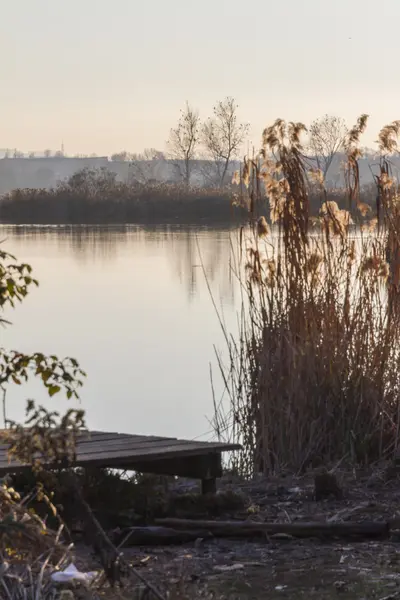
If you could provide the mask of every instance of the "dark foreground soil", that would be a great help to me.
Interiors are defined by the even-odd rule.
[[[171,598],[228,598],[233,599],[274,598],[362,599],[373,598],[389,600],[400,597],[400,534],[397,530],[397,521],[400,529],[400,480],[396,474],[383,467],[370,472],[341,471],[337,476],[343,491],[343,499],[330,498],[316,502],[314,494],[314,480],[311,474],[303,478],[285,477],[244,483],[227,479],[221,483],[221,489],[232,489],[246,497],[245,507],[218,517],[226,519],[250,519],[254,521],[283,522],[319,521],[340,522],[387,521],[391,523],[391,534],[389,539],[352,541],[338,540],[297,539],[281,535],[255,540],[216,539],[208,540],[197,539],[194,543],[177,546],[125,548],[124,555],[129,562],[144,577]],[[98,593],[109,598],[142,598],[143,586],[132,575],[124,581],[125,587],[114,591],[105,585]],[[77,545],[77,561],[81,567],[93,569],[98,566],[86,547]]]

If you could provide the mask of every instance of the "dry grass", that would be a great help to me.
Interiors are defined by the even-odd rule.
[[[309,187],[301,140],[304,126],[279,120],[264,131],[262,155],[245,162],[241,179],[247,196],[242,201],[250,208],[250,229],[241,231],[239,259],[236,268],[243,294],[239,338],[226,334],[231,365],[223,373],[230,400],[230,410],[216,415],[216,430],[228,427],[232,436],[245,446],[237,467],[247,473],[275,471],[287,467],[301,471],[313,464],[344,459],[357,463],[369,463],[394,453],[399,443],[400,344],[400,314],[398,308],[400,199],[386,156],[396,148],[397,123],[383,129],[380,136],[381,167],[377,182],[377,215],[361,201],[358,171],[359,141],[368,121],[364,114],[349,132],[345,144],[347,155],[348,206],[355,210],[359,227],[355,231],[350,213],[328,198],[321,173],[313,173],[322,204],[318,217],[310,217]],[[258,208],[265,199],[259,181],[264,182],[274,228],[270,234],[264,220],[258,220]]]
[[[44,223],[70,224],[79,223],[121,223],[164,222],[172,223],[177,220],[188,223],[195,223],[207,220],[211,223],[215,222],[228,221],[233,217],[239,219],[245,216],[241,209],[232,209],[230,190],[215,188],[198,188],[180,184],[154,183],[138,184],[129,184],[116,181],[115,175],[106,169],[80,171],[53,189],[18,189],[3,196],[0,203],[0,218],[5,223]]]
[[[231,186],[219,187],[193,187],[180,183],[139,183],[129,184],[116,181],[114,174],[105,170],[86,169],[73,175],[69,180],[52,189],[17,189],[4,195],[0,200],[0,217],[2,222],[14,224],[74,224],[169,223],[179,222],[189,224],[206,223],[210,225],[223,222],[246,223],[247,214],[241,205],[240,195],[232,196]],[[319,210],[321,197],[319,186],[310,178],[308,185],[310,214],[317,215]],[[376,188],[373,184],[365,187],[361,190],[361,198],[368,212],[375,206]],[[348,194],[341,188],[326,190],[327,197],[343,208],[348,206]],[[232,184],[237,191],[236,184],[240,183],[240,173],[235,173]]]
[[[30,504],[33,499],[37,499],[41,492],[37,491],[23,498],[11,488],[3,483],[0,487],[0,597],[15,600],[23,597],[29,600],[54,597],[54,587],[49,576],[57,569],[66,567],[70,559],[70,548],[62,544],[61,539],[62,526],[57,533],[47,528],[45,522],[31,509]],[[51,503],[50,499],[42,494],[44,501],[55,510]]]

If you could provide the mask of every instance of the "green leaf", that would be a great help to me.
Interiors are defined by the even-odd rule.
[[[51,376],[52,375],[52,371],[48,369],[48,370],[43,371],[42,376],[41,374],[43,382],[46,383]]]
[[[48,387],[49,396],[51,397],[56,394],[61,390],[60,386],[56,385],[52,385]]]

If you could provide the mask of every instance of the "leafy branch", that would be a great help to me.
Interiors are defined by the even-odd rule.
[[[14,309],[16,302],[21,302],[27,295],[31,285],[39,286],[38,281],[32,277],[32,268],[29,264],[23,263],[17,264],[14,256],[0,249],[0,309],[5,309],[8,304]],[[0,323],[6,324],[10,322],[0,317]]]
[[[85,426],[84,415],[84,410],[69,409],[60,419],[60,414],[55,411],[49,411],[42,406],[37,406],[33,400],[29,400],[27,404],[25,424],[22,425],[9,420],[10,429],[5,430],[1,435],[2,441],[8,444],[9,448],[8,454],[10,459],[14,457],[22,463],[32,464],[34,470],[39,471],[45,466],[50,464],[54,467],[66,467],[74,463],[76,459],[76,437]]]
[[[79,367],[79,363],[73,358],[68,357],[61,360],[56,355],[46,356],[42,353],[25,354],[17,351],[8,351],[0,347],[0,387],[4,389],[7,384],[12,382],[17,385],[28,381],[30,374],[39,377],[47,390],[50,397],[52,397],[63,389],[66,393],[68,399],[74,397],[78,399],[78,388],[83,385],[83,379],[87,374]]]
[[[47,356],[40,352],[27,354],[14,350],[0,349],[0,388],[3,392],[3,401],[4,419],[10,428],[1,433],[1,442],[9,444],[9,455],[24,463],[31,463],[37,470],[42,463],[63,465],[73,462],[75,455],[75,445],[77,433],[84,427],[84,411],[71,409],[62,417],[56,412],[49,411],[42,406],[37,407],[32,399],[27,402],[26,419],[24,425],[5,420],[5,396],[8,385],[12,384],[19,385],[26,382],[32,377],[39,378],[51,398],[63,390],[68,399],[74,398],[79,399],[78,390],[83,384],[86,373],[81,369],[77,360],[69,357],[60,360],[56,355]],[[0,249],[0,310],[4,310],[8,307],[15,308],[17,302],[22,302],[32,285],[38,286],[38,281],[32,277],[32,267],[24,262],[19,264],[14,256]],[[0,323],[5,324],[10,323],[0,316]]]

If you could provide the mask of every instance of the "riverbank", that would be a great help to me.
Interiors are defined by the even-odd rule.
[[[139,574],[169,597],[184,600],[196,598],[239,598],[245,600],[257,597],[330,600],[339,594],[343,598],[396,598],[400,592],[400,578],[397,567],[399,559],[397,522],[398,518],[397,499],[400,492],[400,482],[390,463],[383,463],[373,469],[337,469],[335,474],[343,492],[342,499],[328,496],[322,500],[315,499],[315,471],[300,477],[290,475],[256,479],[249,481],[226,475],[220,482],[219,496],[223,497],[228,492],[243,500],[242,504],[225,504],[216,516],[210,497],[208,509],[199,508],[196,483],[185,480],[171,482],[167,496],[185,499],[185,515],[191,512],[199,518],[236,521],[245,520],[249,523],[302,524],[311,522],[351,525],[370,522],[391,523],[392,532],[382,539],[362,538],[300,538],[286,534],[277,534],[263,537],[199,537],[195,540],[169,544],[134,544],[124,548],[124,557]],[[90,554],[87,546],[77,542],[75,548],[75,561],[81,570],[98,570],[100,565]],[[143,588],[141,584],[134,576],[123,579],[125,593]],[[114,598],[114,593],[107,585],[100,591],[108,598]]]
[[[22,495],[12,499],[3,491],[1,510],[4,520],[12,508],[16,515],[7,530],[11,543],[4,536],[2,549],[8,561],[8,571],[0,573],[0,584],[14,585],[13,575],[24,573],[19,586],[28,590],[30,583],[27,567],[34,559],[33,577],[38,589],[52,590],[51,574],[73,563],[82,573],[106,571],[107,577],[100,577],[89,587],[73,587],[74,597],[89,599],[125,597],[142,598],[147,585],[153,586],[163,598],[186,600],[198,598],[230,599],[277,598],[328,600],[335,598],[396,598],[400,595],[398,498],[400,491],[399,471],[396,461],[388,461],[372,468],[355,469],[348,465],[333,469],[333,474],[342,492],[340,498],[327,494],[322,500],[315,497],[318,470],[311,470],[301,477],[289,474],[279,476],[259,477],[249,480],[228,473],[220,480],[218,494],[205,498],[200,496],[197,482],[183,479],[174,480],[150,476],[138,479],[135,484],[104,473],[102,482],[99,471],[93,481],[92,495],[78,484],[89,510],[87,514],[76,493],[70,507],[74,516],[83,518],[88,540],[81,539],[70,521],[57,538],[54,530],[58,529],[67,508],[59,506],[57,490],[50,503],[41,501],[31,486],[23,492],[20,477],[13,481]],[[128,528],[110,527],[101,519],[106,539],[123,551],[121,569],[108,571],[101,529],[88,514],[99,516],[97,511],[92,511],[101,498],[105,480],[109,482],[114,478],[114,486],[109,486],[108,499],[114,494],[114,504],[117,514],[130,495],[131,513],[139,508],[137,491],[146,483],[147,497],[153,503],[161,495],[174,510],[167,513],[196,519],[199,535],[180,539],[166,538],[143,541],[143,531],[154,532],[155,517],[146,517],[138,537],[134,519]],[[229,535],[222,533],[200,535],[204,520],[216,524],[228,520],[232,523],[247,522],[254,530]],[[309,528],[312,520],[315,529],[342,528],[341,535],[289,535],[284,529]],[[267,525],[275,528],[278,533],[259,535]],[[371,523],[381,527],[381,535],[371,535]],[[21,521],[25,524],[21,535],[11,524]],[[47,555],[49,559],[42,582],[40,570]],[[130,489],[129,494],[122,494],[121,485]],[[119,516],[127,520],[127,511],[122,511]],[[354,530],[365,532],[355,536]]]

